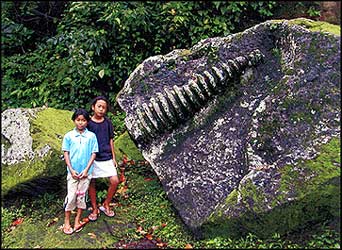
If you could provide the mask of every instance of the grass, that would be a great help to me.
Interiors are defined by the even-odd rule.
[[[246,237],[236,238],[209,235],[203,239],[195,239],[182,222],[166,195],[157,177],[149,165],[141,165],[130,165],[125,172],[126,182],[119,185],[116,195],[113,200],[113,204],[116,214],[115,218],[109,218],[102,214],[96,222],[89,222],[81,232],[68,236],[63,234],[61,230],[64,214],[62,207],[64,196],[48,193],[41,195],[36,199],[24,200],[19,198],[11,206],[6,208],[2,207],[2,248],[129,248],[133,246],[137,248],[258,248],[340,248],[340,237],[339,233],[329,228],[329,224],[315,225],[297,234],[305,235],[305,239],[289,235],[282,237],[276,233],[269,239],[265,240],[258,239],[255,235],[249,233]],[[86,211],[82,214],[86,216],[90,211]]]

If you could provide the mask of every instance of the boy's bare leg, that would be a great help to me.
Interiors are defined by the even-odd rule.
[[[64,224],[64,228],[67,229],[71,228],[70,221],[70,219],[71,211],[65,211],[65,217]]]
[[[78,228],[81,224],[81,217],[83,210],[84,209],[78,208],[77,207],[77,211],[74,224],[74,228]]]

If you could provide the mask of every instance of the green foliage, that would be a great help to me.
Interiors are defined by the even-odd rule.
[[[38,40],[34,50],[24,53],[23,49],[17,49],[24,44],[29,43],[38,36],[32,27],[28,29],[16,20],[11,19],[11,13],[19,7],[25,9],[21,14],[32,15],[41,9],[43,2],[39,2],[17,6],[12,3],[2,3],[3,10],[2,15],[2,52],[7,49],[6,57],[2,60],[2,95],[3,109],[21,107],[37,107],[45,105],[51,107],[71,110],[75,106],[85,107],[92,98],[100,94],[108,96],[111,103],[115,103],[115,97],[129,75],[144,59],[156,54],[165,54],[176,48],[189,48],[201,40],[210,37],[227,35],[241,30],[248,26],[248,19],[252,14],[254,19],[261,21],[272,15],[272,11],[276,6],[276,2],[208,2],[204,1],[196,2],[180,2],[176,1],[166,2],[140,2],[70,2],[59,9],[65,12],[60,18],[56,29],[49,32],[43,39]],[[117,124],[120,132],[122,125]]]
[[[113,124],[114,129],[115,133],[115,139],[124,132],[126,128],[125,129],[124,120],[126,116],[125,112],[116,111],[115,114],[114,114],[110,112],[107,113],[108,117],[109,118],[110,118]]]
[[[34,31],[25,27],[23,23],[18,23],[13,20],[13,16],[16,10],[14,2],[2,1],[1,4],[1,45],[3,53],[9,54],[7,53],[10,51],[22,53],[25,53],[24,44],[28,42],[32,37]],[[37,6],[37,2],[29,2],[25,8],[21,8],[22,14],[28,11],[28,9],[32,9]]]
[[[310,7],[307,11],[308,15],[311,17],[319,17],[320,15],[320,10],[314,7],[310,6]]]
[[[107,195],[107,190],[105,189],[103,190],[99,190],[96,192],[96,196],[98,201],[102,201],[106,199]]]
[[[43,42],[46,37],[54,35],[56,31],[56,26],[61,14],[69,3],[62,1],[1,1],[1,46],[3,55],[7,56],[24,53],[31,52],[37,48],[37,44]]]
[[[8,229],[15,218],[19,218],[19,217],[23,216],[23,209],[26,207],[23,207],[15,209],[12,208],[12,209],[1,207],[1,228],[2,232]]]
[[[326,229],[325,229],[322,234],[316,235],[318,234],[314,234],[311,241],[308,244],[308,248],[314,248],[318,249],[327,248],[327,246],[331,246],[328,248],[340,249],[340,240],[337,240],[340,238],[340,234],[337,232],[332,230]]]

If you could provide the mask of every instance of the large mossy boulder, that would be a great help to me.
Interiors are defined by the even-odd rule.
[[[41,108],[29,109],[20,108],[16,109],[8,109],[2,112],[1,117],[2,121],[1,132],[1,137],[2,157],[1,161],[2,181],[2,196],[11,190],[13,192],[25,192],[25,186],[19,185],[39,178],[64,176],[66,172],[65,164],[62,158],[62,153],[61,146],[63,137],[66,132],[72,129],[74,125],[71,119],[72,113],[71,111],[52,109],[54,108]],[[50,188],[48,183],[47,183],[46,189]],[[26,189],[28,196],[30,191]],[[20,187],[21,191],[15,188]]]
[[[195,232],[222,231],[223,235],[250,231],[265,237],[277,232],[284,233],[315,223],[340,216],[340,94],[340,27],[304,19],[292,20],[274,20],[265,22],[233,35],[205,39],[189,49],[177,49],[166,55],[159,55],[146,59],[133,71],[117,97],[118,103],[127,114],[125,122],[128,130],[145,159],[149,161],[161,181],[166,192],[186,225]],[[326,32],[325,27],[333,28],[333,32]]]

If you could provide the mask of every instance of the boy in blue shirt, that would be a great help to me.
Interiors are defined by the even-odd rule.
[[[63,228],[63,232],[69,235],[74,232],[78,232],[82,230],[85,223],[81,221],[81,216],[84,209],[86,209],[85,195],[88,189],[93,169],[93,162],[98,151],[98,142],[95,134],[86,128],[90,117],[88,113],[85,109],[78,109],[72,114],[72,119],[75,124],[75,128],[64,135],[62,145],[62,149],[64,152],[64,157],[67,167],[67,195],[64,202],[65,218]],[[71,212],[77,207],[77,211],[74,223],[74,228],[71,227],[70,222],[70,218]]]

